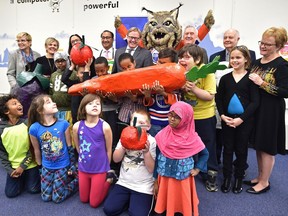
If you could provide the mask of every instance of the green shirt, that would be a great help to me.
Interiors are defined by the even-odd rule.
[[[37,166],[36,162],[32,160],[31,152],[29,151],[30,145],[27,125],[24,122],[24,120],[20,120],[16,125],[8,125],[7,122],[2,122],[0,128],[1,132],[0,153],[0,159],[4,167],[10,175],[12,171],[20,166],[24,169],[29,169]]]

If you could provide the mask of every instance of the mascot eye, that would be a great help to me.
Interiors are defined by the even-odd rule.
[[[154,21],[152,21],[149,23],[153,26],[156,26],[158,24]]]
[[[169,26],[173,23],[171,21],[167,21],[163,23],[163,25],[168,26]]]

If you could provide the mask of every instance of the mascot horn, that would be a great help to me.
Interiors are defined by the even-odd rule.
[[[165,11],[153,12],[149,10],[144,7],[141,9],[148,12],[148,21],[145,25],[142,32],[142,38],[144,46],[148,49],[154,48],[158,51],[167,47],[172,48],[177,46],[180,41],[182,37],[182,28],[178,21],[178,17],[179,9],[183,4],[180,3],[178,7],[170,11]]]

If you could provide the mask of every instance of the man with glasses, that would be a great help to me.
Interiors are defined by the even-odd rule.
[[[108,73],[110,73],[111,74],[114,61],[115,54],[116,50],[113,46],[114,36],[113,32],[112,32],[108,30],[104,30],[101,34],[101,42],[103,49],[100,51],[99,56],[99,57],[101,56],[106,58],[108,62],[109,68]]]
[[[120,71],[121,71],[118,59],[121,54],[124,53],[129,53],[132,55],[136,62],[136,68],[140,68],[150,66],[154,65],[153,64],[152,55],[150,51],[144,48],[141,48],[138,44],[139,40],[141,40],[141,32],[138,28],[134,27],[133,27],[128,30],[127,37],[127,46],[119,49],[118,48],[115,54],[115,58],[113,66],[112,73],[116,73]]]

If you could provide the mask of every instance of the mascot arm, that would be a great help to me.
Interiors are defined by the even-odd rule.
[[[124,39],[126,36],[128,31],[125,25],[123,24],[122,24],[117,28],[116,29],[117,31],[120,36]]]
[[[201,24],[203,25],[198,29],[198,37],[201,42],[206,36],[209,32],[210,30],[205,24]]]
[[[215,23],[215,21],[212,10],[209,10],[204,20],[204,24],[198,29],[198,37],[201,42],[209,32],[212,27]]]
[[[204,22],[198,30],[198,40],[194,43],[198,44],[206,37],[210,30],[213,25],[214,25],[215,21],[212,11],[213,10],[209,10],[204,20]],[[184,42],[185,41],[181,40],[178,45],[177,45],[175,49],[178,50],[179,50],[184,46]]]
[[[176,45],[175,50],[180,50],[185,44],[184,45],[184,41],[185,40],[181,39],[177,46]]]
[[[209,10],[204,20],[204,23],[209,30],[211,29],[211,28],[215,23],[215,21],[212,10]]]
[[[144,45],[142,40],[141,40],[138,42],[138,46],[142,47],[143,49],[144,47]]]

